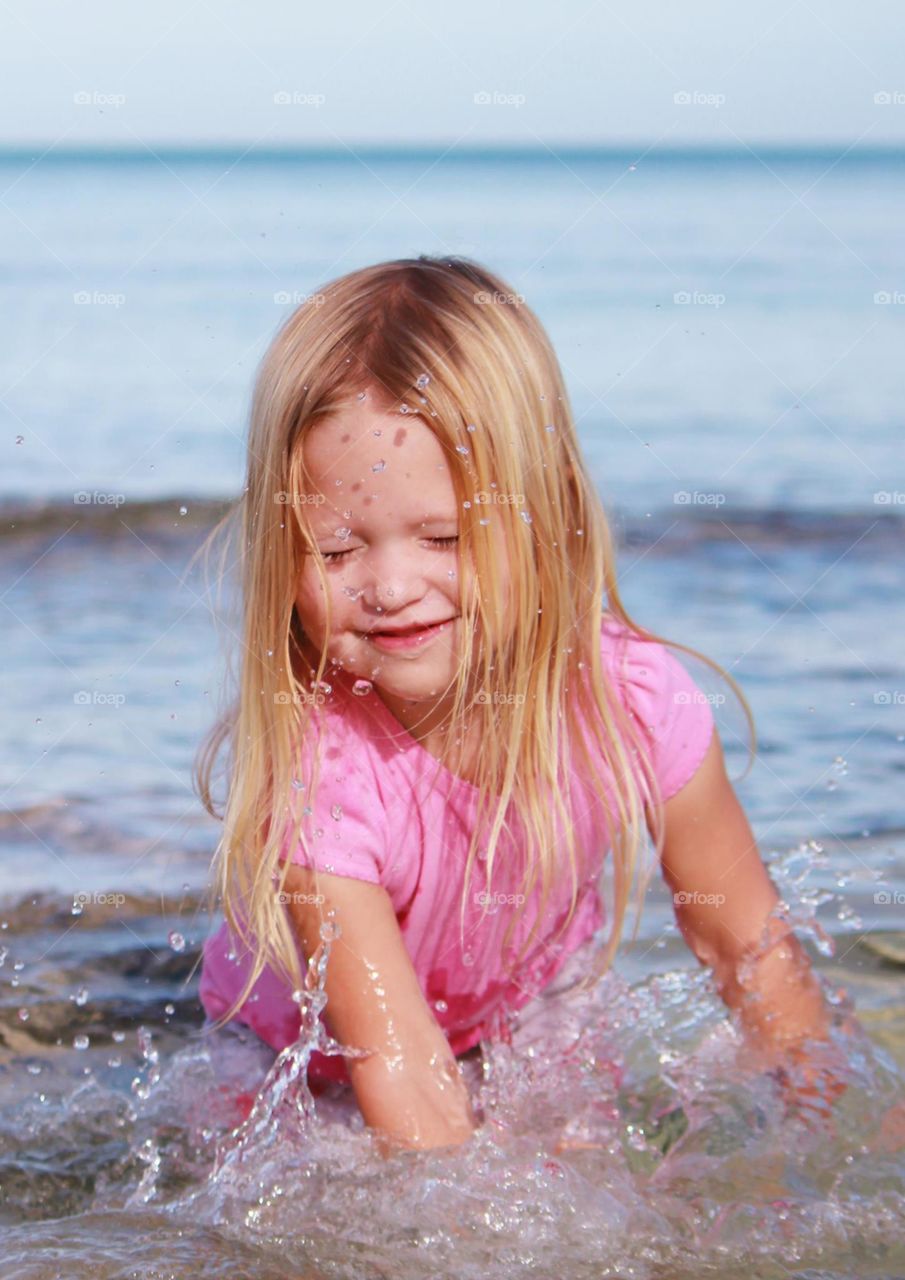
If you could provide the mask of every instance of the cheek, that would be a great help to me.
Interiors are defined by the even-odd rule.
[[[297,610],[303,627],[312,637],[321,640],[326,620],[326,598],[316,571],[307,569],[299,577],[295,601]],[[331,597],[334,615],[336,606]]]

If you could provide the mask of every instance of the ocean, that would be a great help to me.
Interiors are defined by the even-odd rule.
[[[814,953],[821,971],[846,983],[893,1079],[905,1064],[905,1015],[894,951],[905,920],[905,666],[902,661],[905,488],[901,354],[905,332],[905,246],[900,231],[905,175],[900,154],[880,151],[670,151],[649,151],[100,152],[0,153],[2,239],[0,551],[5,648],[0,728],[3,972],[0,976],[6,1248],[20,1276],[50,1276],[61,1218],[70,1223],[68,1269],[84,1265],[91,1238],[108,1240],[97,1276],[145,1274],[118,1268],[119,1231],[144,1229],[175,1186],[205,1178],[204,1159],[125,1209],[160,1134],[129,1079],[148,1064],[148,1032],[163,1065],[190,1051],[201,1016],[191,964],[215,923],[198,911],[218,828],[191,791],[190,763],[216,708],[224,663],[200,571],[186,567],[201,538],[242,485],[243,446],[254,370],[284,316],[326,280],[381,259],[446,252],[474,257],[505,278],[539,315],[561,360],[588,465],[618,534],[623,599],[639,623],[715,658],[741,683],[758,723],[758,759],[747,777],[744,720],[731,697],[715,710],[731,771],[765,859],[782,869],[793,850],[811,850],[805,896],[830,943]],[[652,889],[638,937],[619,963],[626,980],[649,985],[668,969],[698,980],[662,886]],[[887,1190],[851,1183],[868,1207],[845,1226],[888,1262],[895,1239],[879,1209]],[[272,1241],[247,1224],[216,1265],[259,1256],[253,1274],[270,1275]],[[679,1237],[667,1231],[649,1266],[682,1276]],[[819,1235],[797,1224],[800,1268],[824,1266]],[[146,1267],[169,1261],[173,1275],[229,1273],[178,1269],[172,1233]],[[72,1120],[74,1094],[89,1090],[89,1120]],[[410,1243],[400,1245],[398,1275],[417,1274]],[[121,1097],[125,1118],[113,1139],[101,1136]],[[857,1275],[853,1252],[820,1275]],[[890,1186],[905,1172],[902,1154],[889,1156]],[[738,1244],[760,1258],[757,1227]],[[841,1145],[822,1154],[844,1169]],[[384,1244],[400,1221],[386,1218]]]

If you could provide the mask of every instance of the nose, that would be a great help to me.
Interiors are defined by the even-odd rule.
[[[423,562],[416,551],[407,552],[397,547],[381,552],[374,547],[362,563],[359,587],[361,600],[365,607],[376,612],[395,612],[422,598],[426,587]]]

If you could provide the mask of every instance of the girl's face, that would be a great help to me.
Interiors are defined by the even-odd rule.
[[[308,554],[298,582],[296,605],[305,634],[350,676],[372,681],[383,700],[403,723],[418,703],[422,714],[452,693],[461,636],[457,543],[459,515],[451,476],[440,443],[420,417],[378,410],[370,390],[363,400],[353,399],[348,407],[317,424],[304,440],[304,459],[318,503],[309,506],[314,541],[325,558],[332,624],[327,637],[325,598],[313,556]]]

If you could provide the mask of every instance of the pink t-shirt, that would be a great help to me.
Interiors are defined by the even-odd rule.
[[[495,1011],[519,1009],[552,981],[574,951],[605,923],[598,883],[611,841],[600,800],[578,774],[572,777],[576,847],[581,872],[575,915],[558,941],[551,942],[569,910],[570,876],[550,897],[539,942],[528,952],[515,980],[506,980],[500,945],[510,910],[505,898],[520,886],[506,879],[507,869],[517,865],[518,819],[511,809],[497,846],[491,891],[496,904],[481,923],[482,891],[487,891],[484,861],[476,860],[464,918],[464,947],[460,938],[459,917],[467,852],[476,817],[477,787],[449,772],[401,726],[373,689],[364,698],[351,692],[351,679],[340,671],[330,677],[333,691],[315,712],[322,739],[320,777],[306,834],[319,870],[382,884],[391,899],[405,944],[424,994],[457,1056],[491,1033]],[[714,721],[709,702],[679,661],[663,645],[642,640],[606,615],[601,628],[601,658],[628,709],[654,735],[653,761],[664,802],[682,788],[698,769],[711,738]],[[276,1050],[296,1041],[300,1014],[286,985],[266,967],[237,1016]],[[204,943],[200,998],[209,1017],[219,1017],[242,988],[250,957],[238,954],[226,922]],[[349,1081],[342,1058],[313,1053],[308,1079]],[[519,947],[537,916],[538,888],[514,936]],[[294,862],[302,861],[302,849],[286,849]]]

